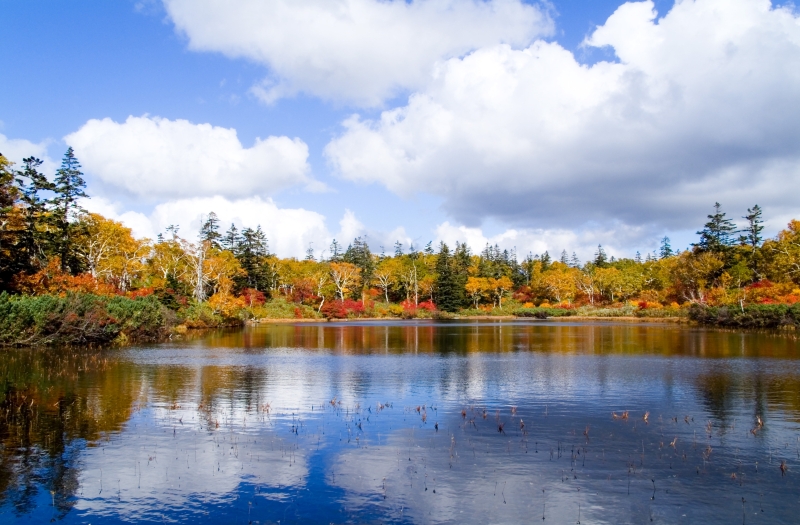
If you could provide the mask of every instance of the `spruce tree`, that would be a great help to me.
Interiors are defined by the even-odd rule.
[[[342,256],[341,251],[341,247],[337,240],[333,238],[330,248],[330,262],[339,262]]]
[[[264,263],[269,254],[268,242],[265,235],[259,225],[256,230],[249,228],[245,228],[241,233],[241,239],[235,253],[240,264],[245,273],[245,286],[251,288],[262,291],[267,291],[269,288],[269,280],[267,274],[264,269]]]
[[[231,226],[227,232],[225,233],[220,242],[223,248],[237,255],[240,244],[242,239],[240,234],[234,223]]]
[[[452,266],[457,286],[456,290],[457,302],[460,306],[469,306],[470,302],[465,289],[469,276],[469,269],[471,265],[471,254],[470,249],[466,243],[457,242],[452,259]]]
[[[743,217],[747,222],[747,226],[740,232],[744,234],[740,238],[742,244],[751,246],[754,251],[761,243],[763,239],[761,235],[763,229],[762,210],[757,204],[747,210],[748,214]]]
[[[18,195],[14,177],[11,167],[11,162],[0,154],[0,290],[9,289],[11,278],[17,269],[16,236],[8,227],[9,217],[12,211]]]
[[[659,258],[663,259],[670,257],[675,254],[674,253],[671,247],[669,237],[665,236],[661,239],[661,243],[659,253]]]
[[[35,272],[43,266],[46,258],[47,249],[46,226],[48,201],[42,197],[41,191],[53,191],[54,185],[47,180],[46,176],[37,170],[44,162],[34,157],[23,158],[24,169],[17,172],[17,183],[19,188],[20,202],[23,208],[24,226],[18,245],[19,251],[19,270],[29,272]]]
[[[542,253],[541,259],[542,265],[542,271],[546,271],[550,266],[552,261],[548,251],[545,251],[543,255]]]
[[[603,245],[599,245],[596,254],[595,253],[594,265],[601,268],[608,266],[608,259],[607,255],[602,246]]]
[[[219,220],[216,214],[212,210],[209,214],[205,222],[202,224],[200,232],[200,240],[209,243],[213,248],[220,249],[221,247],[222,236],[219,232]]]
[[[725,252],[733,243],[733,235],[736,231],[736,227],[731,220],[726,218],[726,214],[721,211],[721,205],[717,202],[714,206],[714,213],[707,216],[709,220],[700,231],[696,232],[700,237],[700,241],[693,246],[702,251],[719,252]]]
[[[438,254],[435,267],[437,275],[435,284],[436,296],[436,304],[439,310],[449,312],[456,312],[460,306],[460,299],[458,291],[459,286],[454,271],[449,249],[446,244],[442,241]]]
[[[356,299],[360,297],[361,292],[372,280],[375,268],[375,263],[370,249],[366,240],[358,236],[348,248],[342,258],[343,261],[353,264],[360,269],[360,282],[358,287],[354,287],[353,292],[353,298]]]
[[[77,271],[79,263],[73,244],[75,237],[78,233],[78,227],[74,220],[79,213],[86,213],[78,204],[79,198],[89,198],[84,190],[86,186],[80,164],[74,153],[73,147],[69,147],[62,160],[61,167],[57,170],[54,182],[55,197],[52,201],[56,251],[61,259],[61,269],[65,272],[70,269]]]

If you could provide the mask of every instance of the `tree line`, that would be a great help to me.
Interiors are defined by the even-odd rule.
[[[656,252],[627,258],[609,257],[600,244],[591,260],[583,262],[565,250],[555,259],[547,252],[519,257],[515,251],[489,246],[474,254],[465,243],[428,245],[422,249],[397,242],[392,253],[373,253],[366,239],[359,237],[345,246],[334,240],[321,258],[310,247],[304,259],[282,258],[270,252],[268,240],[261,228],[223,228],[213,211],[203,218],[201,229],[187,240],[175,225],[153,239],[136,239],[125,225],[80,208],[80,199],[87,197],[81,165],[70,147],[52,179],[40,172],[42,161],[31,156],[17,169],[0,154],[0,290],[12,294],[41,295],[80,292],[104,295],[155,296],[165,305],[175,310],[201,304],[222,316],[259,315],[258,308],[275,301],[296,305],[294,312],[343,316],[379,307],[381,313],[399,315],[413,311],[474,312],[515,308],[638,305],[643,308],[678,308],[687,304],[738,305],[767,302],[792,304],[800,299],[800,222],[794,220],[774,238],[764,239],[762,209],[755,204],[742,216],[744,227],[739,229],[716,202],[691,249],[675,252],[665,236]]]

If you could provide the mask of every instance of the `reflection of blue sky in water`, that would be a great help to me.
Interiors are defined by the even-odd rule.
[[[800,469],[797,387],[800,377],[797,360],[753,357],[759,351],[785,356],[789,339],[755,335],[742,338],[732,334],[671,327],[640,329],[561,327],[506,327],[513,352],[472,352],[459,348],[416,354],[401,351],[413,339],[423,351],[444,341],[406,331],[389,334],[388,352],[377,350],[376,333],[360,333],[361,327],[266,327],[276,348],[257,341],[248,348],[218,341],[128,350],[116,353],[136,374],[135,410],[122,429],[78,454],[79,484],[74,508],[64,522],[113,522],[119,520],[161,522],[310,522],[517,523],[545,519],[545,523],[576,523],[580,504],[581,523],[723,523],[738,523],[745,511],[748,523],[791,523],[800,507],[796,477]],[[50,518],[48,492],[37,498],[38,508],[22,519]],[[531,352],[518,349],[525,331],[541,348]],[[478,348],[497,344],[490,333],[477,334]],[[765,427],[753,434],[756,413],[764,417]],[[694,357],[701,346],[712,359]],[[787,461],[789,472],[781,477],[780,461]],[[677,349],[674,336],[691,343]],[[568,352],[554,352],[556,344],[569,347]],[[629,419],[611,419],[626,410]],[[610,345],[618,351],[597,351]]]

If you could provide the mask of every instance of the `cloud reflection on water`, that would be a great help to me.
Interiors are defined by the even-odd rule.
[[[212,522],[229,513],[259,521],[343,522],[376,519],[397,523],[516,522],[540,519],[544,502],[547,520],[577,520],[578,504],[585,522],[629,523],[688,520],[727,523],[741,518],[743,496],[747,513],[763,505],[760,522],[786,522],[800,506],[794,470],[800,471],[799,366],[794,339],[766,334],[741,334],[664,326],[541,324],[400,324],[387,326],[368,324],[265,326],[167,345],[103,351],[100,358],[71,350],[9,351],[0,360],[7,386],[1,407],[10,417],[0,419],[4,475],[2,513],[8,513],[17,487],[39,487],[39,496],[20,502],[17,515],[50,518],[48,490],[55,490],[65,522],[131,520]],[[73,455],[66,468],[26,474],[22,466],[33,457],[61,457],[55,436],[63,436]],[[611,412],[631,411],[629,420],[612,420]],[[756,414],[764,418],[765,427],[752,434]],[[790,474],[782,478],[777,467],[785,460]],[[650,410],[648,425],[641,417]]]

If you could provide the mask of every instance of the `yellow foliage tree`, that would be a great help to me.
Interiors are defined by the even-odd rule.
[[[333,283],[339,296],[340,300],[344,300],[345,296],[351,291],[352,286],[357,283],[361,273],[360,268],[350,263],[344,262],[332,262],[330,265],[330,276]]]
[[[86,234],[77,239],[77,251],[83,259],[92,277],[114,284],[123,292],[128,290],[133,280],[140,276],[145,266],[145,259],[150,251],[150,244],[148,239],[134,239],[131,230],[120,223],[92,213],[81,216],[80,222]]]
[[[487,279],[485,278],[469,276],[465,288],[468,295],[473,302],[476,309],[477,309],[482,298],[487,296],[491,289]]]

